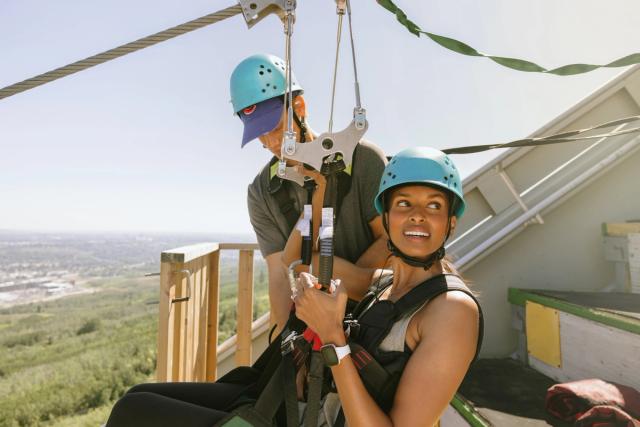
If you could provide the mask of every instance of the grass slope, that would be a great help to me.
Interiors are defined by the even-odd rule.
[[[138,383],[153,381],[156,361],[158,278],[123,277],[93,281],[90,285],[95,292],[46,302],[21,306],[0,310],[0,426],[96,426],[105,422],[113,403],[131,386]],[[235,333],[236,294],[236,268],[223,266],[221,273],[220,342]],[[254,318],[268,310],[267,286],[264,271],[264,264],[256,267],[255,303]]]

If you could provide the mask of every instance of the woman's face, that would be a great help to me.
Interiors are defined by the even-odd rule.
[[[402,252],[412,257],[423,259],[430,255],[442,246],[447,233],[448,224],[449,198],[445,192],[435,188],[423,185],[407,185],[390,190],[388,209],[388,221],[390,237],[397,248]],[[451,232],[455,227],[457,218],[454,215],[451,219]]]

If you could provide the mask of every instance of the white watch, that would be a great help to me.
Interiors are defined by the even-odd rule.
[[[327,344],[322,346],[320,350],[323,357],[324,361],[327,366],[333,366],[338,365],[341,361],[345,357],[351,353],[350,347],[348,344],[343,346],[338,347],[333,344]]]

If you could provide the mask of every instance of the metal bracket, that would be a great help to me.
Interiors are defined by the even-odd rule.
[[[311,177],[302,174],[298,172],[296,167],[287,165],[285,159],[279,161],[277,172],[277,174],[280,178],[288,180],[294,182],[300,186],[304,186],[305,182],[312,179]]]
[[[175,303],[188,301],[190,298],[191,280],[190,278],[192,273],[189,269],[184,269],[179,271],[179,273],[186,274],[187,282],[187,295],[184,297],[175,298],[171,300],[171,304]]]
[[[360,130],[364,129],[367,124],[366,117],[366,111],[364,108],[360,107],[356,107],[353,114],[354,116],[354,120],[356,129]]]
[[[500,166],[498,169],[498,173],[501,178],[516,201],[520,206],[524,212],[527,212],[529,209],[520,196],[515,188],[515,187],[509,176],[507,174]],[[534,218],[529,222],[540,224],[544,224],[544,220],[542,218],[540,214],[536,214]]]
[[[362,128],[358,129],[355,118],[348,127],[341,131],[332,133],[326,132],[319,135],[313,141],[304,143],[295,142],[295,150],[293,154],[287,154],[287,158],[293,160],[309,165],[318,171],[321,170],[323,162],[327,157],[341,154],[345,165],[349,165],[352,163],[353,153],[357,144],[361,139],[368,128],[368,123],[365,118]]]
[[[257,23],[270,14],[276,14],[281,20],[284,19],[285,13],[288,7],[287,3],[293,3],[295,8],[295,1],[289,0],[237,0],[242,9],[242,12],[248,28],[252,28]]]

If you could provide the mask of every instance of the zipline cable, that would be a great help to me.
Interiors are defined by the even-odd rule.
[[[221,21],[242,13],[242,6],[234,5],[216,12],[143,38],[92,56],[14,84],[0,89],[0,100],[33,88],[67,76],[75,73],[140,50]]]
[[[543,137],[527,138],[517,140],[506,143],[468,146],[452,148],[441,150],[447,154],[468,154],[480,152],[498,148],[509,148],[531,146],[538,146],[569,142],[575,142],[585,140],[613,137],[633,133],[640,132],[640,127],[621,130],[615,130],[612,132],[604,134],[581,136],[576,136],[591,131],[616,126],[622,125],[640,120],[640,116],[631,116],[626,118],[618,119],[587,128],[563,132]]]
[[[329,119],[328,128],[328,132],[332,134],[335,97],[337,78],[338,64],[340,52],[340,46],[342,31],[342,25],[343,21],[344,11],[339,8],[337,10],[338,19],[338,23],[336,39],[336,51],[334,65],[332,87],[331,103]]]
[[[361,102],[360,89],[358,75],[354,39],[353,35],[352,20],[351,5],[350,0],[346,0],[347,11],[349,28],[351,49],[353,66],[355,83],[354,81],[356,104],[356,110],[362,110]]]
[[[515,58],[503,57],[485,54],[478,51],[472,47],[458,40],[424,31],[416,24],[408,18],[404,12],[390,0],[376,0],[379,5],[395,15],[397,19],[408,31],[417,36],[425,35],[438,44],[452,51],[468,56],[485,57],[505,67],[524,72],[534,72],[564,76],[586,73],[601,68],[614,68],[640,64],[640,53],[631,54],[604,65],[582,64],[584,63],[571,64],[555,68],[550,70],[530,61]]]

